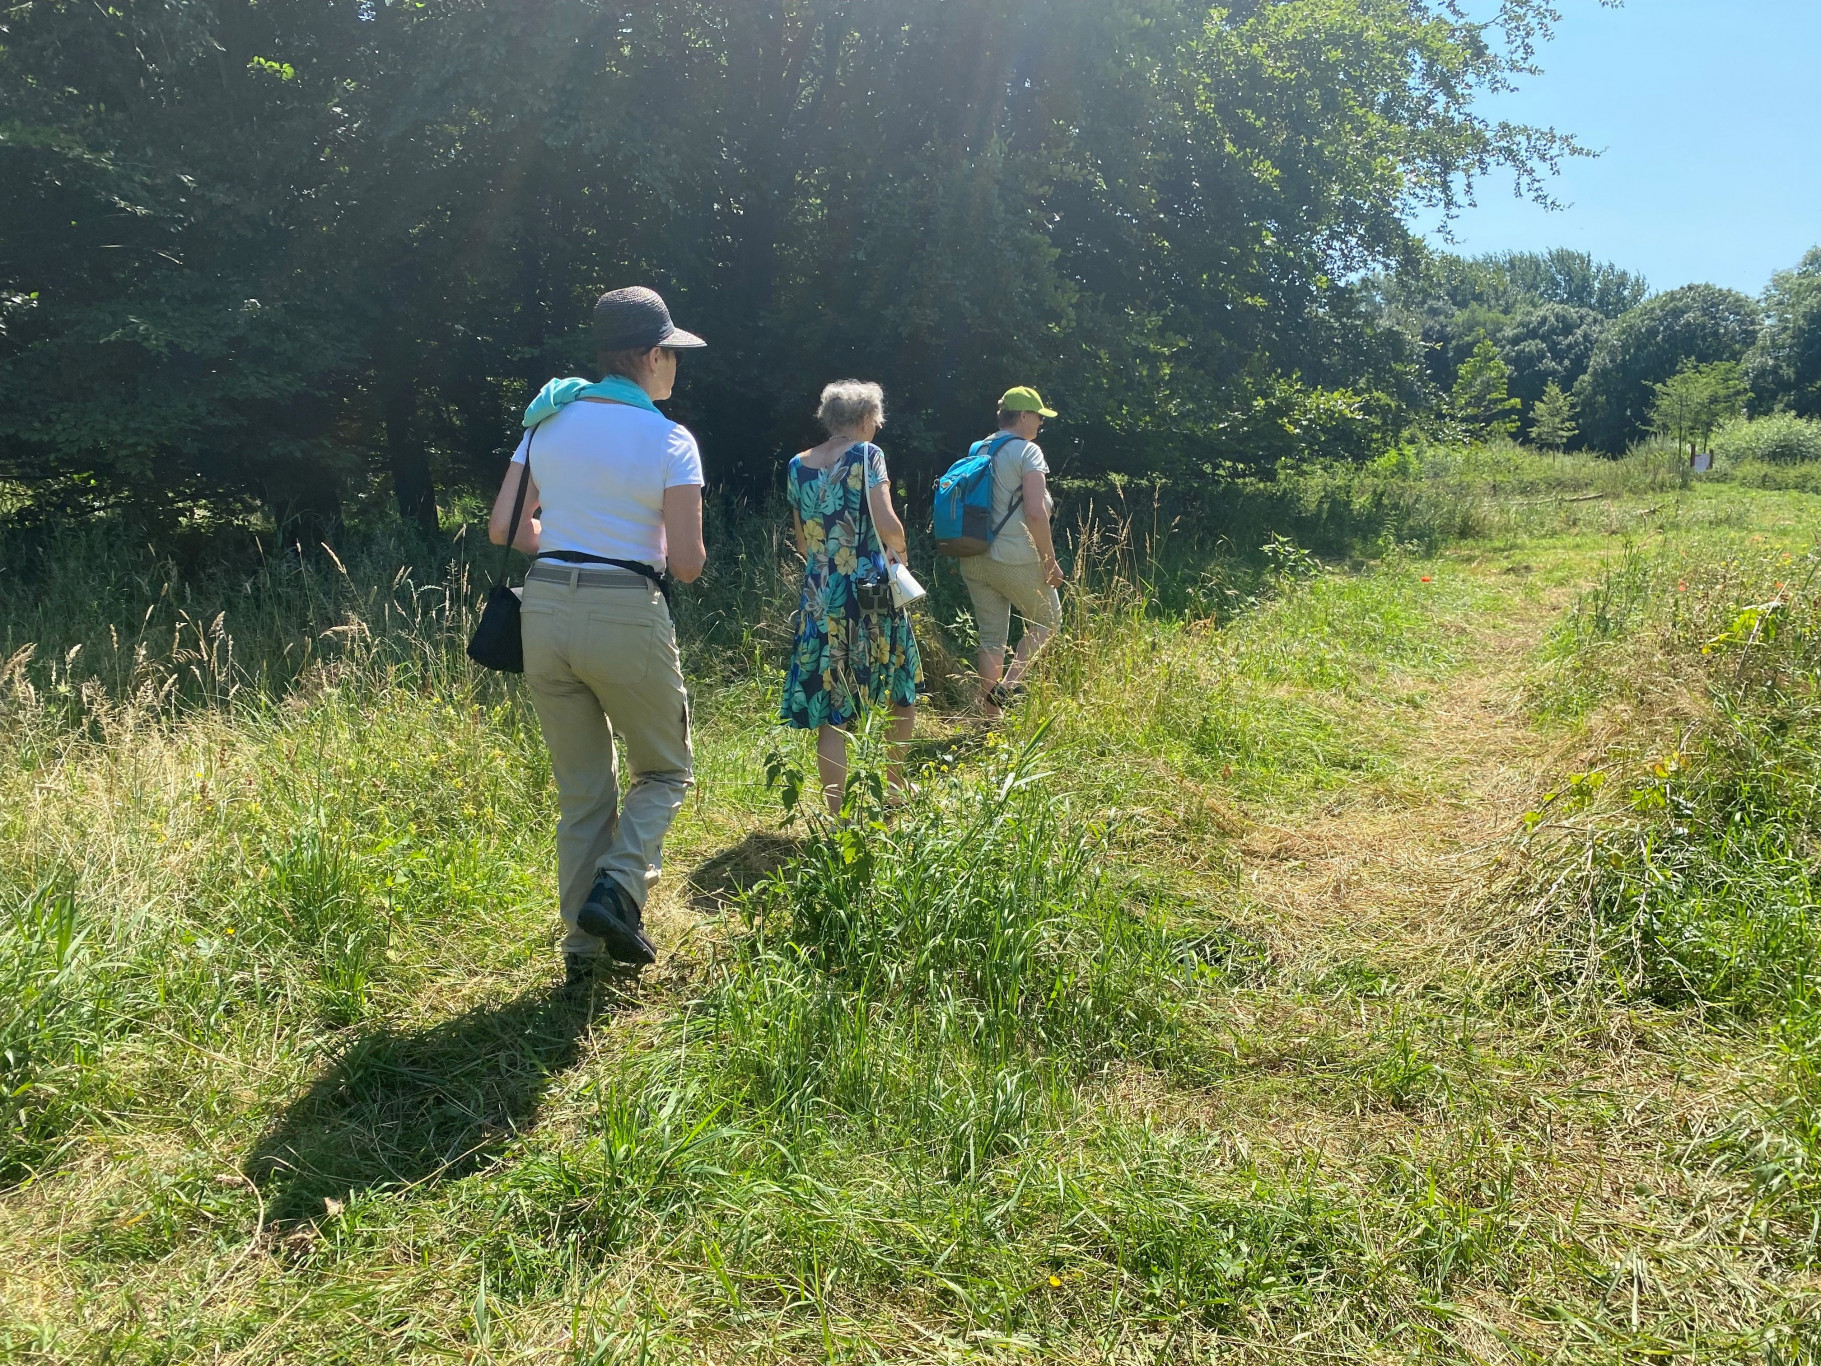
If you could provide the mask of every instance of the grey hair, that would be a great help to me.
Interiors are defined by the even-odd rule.
[[[830,435],[853,429],[869,417],[876,419],[881,426],[884,422],[884,397],[882,387],[877,383],[843,379],[829,384],[822,390],[816,417]]]

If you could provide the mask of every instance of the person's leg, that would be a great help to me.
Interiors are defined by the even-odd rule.
[[[891,791],[901,794],[907,792],[908,787],[904,774],[904,760],[914,733],[916,709],[915,704],[893,704],[891,709],[893,718],[890,734],[890,761],[888,769],[888,785]]]
[[[993,562],[987,555],[961,560],[962,573],[973,607],[978,637],[977,666],[981,688],[980,706],[983,713],[990,718],[999,715],[999,709],[992,699],[993,690],[1001,679],[1004,652],[1010,627],[1011,601],[998,587]]]
[[[818,731],[816,749],[819,781],[823,795],[831,816],[838,819],[843,801],[848,763],[848,737],[844,731],[832,725],[822,725]]]
[[[612,842],[596,859],[594,872],[610,876],[641,911],[661,871],[663,839],[681,806],[694,774],[687,697],[669,612],[656,592],[632,588],[592,589],[595,599],[586,624],[586,644],[578,643],[578,671],[597,696],[625,748],[632,777]]]
[[[618,781],[612,729],[594,692],[570,670],[566,648],[574,608],[568,587],[536,585],[528,594],[522,614],[526,682],[550,755],[559,798],[557,841],[560,914],[567,928],[562,951],[589,959],[602,953],[601,941],[581,930],[575,920],[591,888],[597,864],[614,842],[618,820]]]
[[[1058,591],[1044,582],[1040,563],[1001,565],[1002,588],[1016,605],[1025,628],[1004,679],[1008,688],[1022,681],[1036,655],[1053,636],[1060,625],[1061,613]]]
[[[1004,681],[1008,688],[1018,685],[1025,676],[1033,659],[1053,635],[1053,631],[1042,626],[1027,622],[1025,630],[1014,652],[1011,663],[1004,672]]]

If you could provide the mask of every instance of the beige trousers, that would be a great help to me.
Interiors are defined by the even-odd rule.
[[[1009,639],[1011,611],[1015,606],[1028,627],[1034,625],[1054,631],[1060,626],[1061,612],[1058,591],[1045,582],[1041,562],[1005,563],[985,554],[959,560],[961,571],[972,600],[980,649],[989,654],[1003,654]]]
[[[693,777],[688,706],[673,625],[665,601],[652,583],[628,571],[538,564],[529,574],[521,601],[525,678],[551,757],[560,806],[557,843],[561,915],[569,928],[562,950],[592,957],[602,952],[601,942],[577,927],[576,918],[599,872],[611,875],[642,909],[661,869],[662,843]],[[621,808],[614,739],[623,745],[633,778]]]

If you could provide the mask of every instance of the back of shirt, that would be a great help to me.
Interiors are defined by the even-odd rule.
[[[1007,516],[1015,497],[1022,488],[1024,473],[1033,470],[1047,475],[1049,468],[1041,448],[1034,443],[1014,436],[996,452],[993,464],[994,489],[993,516],[996,525],[1004,518],[1004,523],[986,551],[990,558],[1005,563],[1033,563],[1041,557],[1025,521],[1025,511],[1022,502]],[[1046,493],[1046,513],[1052,510],[1053,502]],[[993,440],[1006,433],[997,433]]]
[[[564,407],[522,438],[512,460],[523,463],[529,449],[531,473],[542,501],[540,551],[573,551],[601,557],[643,562],[662,572],[668,555],[661,511],[666,488],[704,484],[699,449],[690,431],[660,414],[627,404],[579,400]]]

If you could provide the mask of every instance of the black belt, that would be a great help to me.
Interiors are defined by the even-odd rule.
[[[647,563],[592,555],[584,552],[553,551],[540,553],[533,557],[534,561],[545,559],[561,561],[567,564],[600,564],[630,572],[648,580],[669,603],[668,581],[663,573]],[[575,581],[578,585],[591,581],[581,576],[588,571],[577,571]],[[536,564],[527,576],[536,575]],[[596,583],[608,581],[604,577]]]

